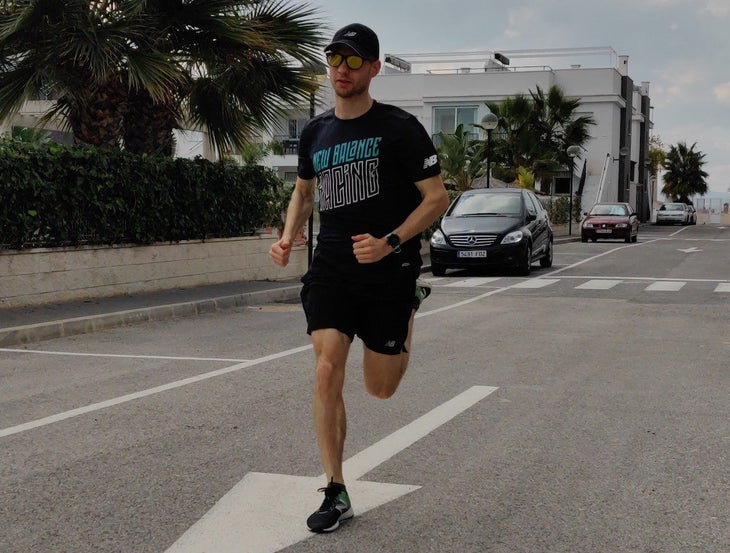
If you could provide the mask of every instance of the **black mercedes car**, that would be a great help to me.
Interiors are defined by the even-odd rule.
[[[431,238],[430,245],[431,270],[434,276],[443,276],[448,268],[496,267],[513,269],[520,275],[529,275],[532,263],[539,260],[542,267],[552,267],[553,253],[553,233],[547,212],[533,191],[519,188],[489,188],[464,191],[449,207]]]

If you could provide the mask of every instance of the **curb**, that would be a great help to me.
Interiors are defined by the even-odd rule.
[[[286,287],[219,297],[114,312],[103,314],[59,320],[22,326],[0,329],[0,347],[12,346],[98,331],[123,326],[197,315],[250,305],[260,302],[283,302],[298,299],[301,285]]]

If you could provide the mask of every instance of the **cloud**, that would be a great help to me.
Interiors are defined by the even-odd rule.
[[[730,81],[718,85],[713,88],[714,95],[719,102],[725,104],[730,104]]]
[[[503,34],[507,39],[514,39],[524,35],[533,22],[537,19],[538,11],[530,7],[525,6],[511,11],[508,16],[508,22]]]
[[[707,0],[705,7],[700,11],[703,13],[708,13],[714,17],[726,17],[730,16],[730,3],[726,0]]]

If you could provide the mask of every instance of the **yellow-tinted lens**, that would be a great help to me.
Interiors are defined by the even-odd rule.
[[[359,69],[363,64],[363,58],[355,55],[345,57],[346,64],[350,69],[355,70]]]
[[[339,67],[343,60],[343,56],[341,54],[331,53],[333,54],[328,54],[326,58],[328,63],[330,66],[335,68]]]
[[[334,68],[338,68],[344,60],[349,69],[356,70],[362,67],[364,60],[362,57],[356,55],[344,56],[338,53],[332,53],[328,54],[326,58],[329,65]]]

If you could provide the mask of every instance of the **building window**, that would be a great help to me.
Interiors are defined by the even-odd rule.
[[[452,107],[436,107],[433,111],[433,133],[436,134],[443,132],[446,134],[453,134],[459,124],[462,124],[465,131],[472,133],[477,137],[477,134],[471,125],[477,122],[476,120],[478,107],[474,106],[454,106]]]

